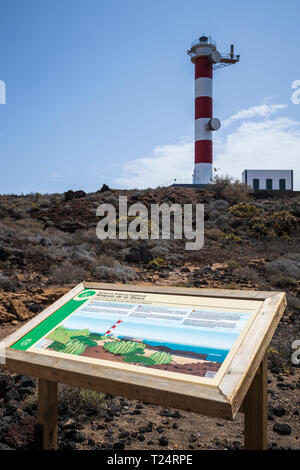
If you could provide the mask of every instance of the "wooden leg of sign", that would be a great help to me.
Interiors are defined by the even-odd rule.
[[[39,378],[38,383],[38,423],[41,429],[41,445],[43,450],[57,450],[57,384],[58,383]]]
[[[267,450],[267,371],[267,354],[265,354],[258,371],[254,378],[245,398],[244,403],[245,433],[245,450]]]

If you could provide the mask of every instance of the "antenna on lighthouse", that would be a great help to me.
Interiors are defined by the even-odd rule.
[[[221,121],[217,118],[213,118],[213,105],[212,90],[213,70],[234,64],[239,61],[240,56],[234,54],[234,44],[230,45],[230,54],[223,54],[218,51],[216,44],[211,37],[203,34],[200,38],[192,43],[191,47],[187,52],[195,66],[195,164],[193,178],[193,184],[207,185],[212,183],[213,173],[213,140],[212,133],[221,127]]]

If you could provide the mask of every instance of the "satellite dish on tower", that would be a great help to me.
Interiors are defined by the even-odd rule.
[[[221,61],[222,57],[220,53],[216,50],[212,52],[209,57],[212,63],[219,63]]]
[[[209,129],[213,131],[219,130],[221,126],[221,121],[217,118],[213,118],[209,120],[208,125]]]

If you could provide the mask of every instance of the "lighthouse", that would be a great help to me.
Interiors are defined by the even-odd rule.
[[[187,51],[195,68],[195,142],[194,153],[195,163],[193,177],[193,184],[202,185],[211,184],[213,179],[213,133],[221,128],[221,121],[217,118],[213,117],[213,69],[220,68],[235,63],[239,61],[239,56],[234,55],[234,46],[231,44],[230,54],[222,54],[217,50],[216,43],[209,37],[202,35],[200,38],[192,43],[191,49]]]

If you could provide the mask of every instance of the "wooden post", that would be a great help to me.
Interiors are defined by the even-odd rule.
[[[267,404],[267,352],[264,357],[248,391],[244,400],[245,435],[244,440],[245,442],[245,450],[267,450],[267,421],[268,417]]]
[[[41,428],[41,442],[43,450],[57,450],[57,383],[43,379],[39,378],[38,381],[38,422]]]

